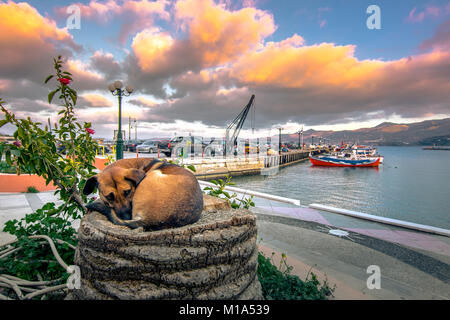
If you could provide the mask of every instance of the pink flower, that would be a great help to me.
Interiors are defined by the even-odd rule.
[[[16,141],[12,143],[17,147],[21,147],[22,145],[20,141]]]
[[[91,134],[91,135],[95,133],[95,130],[89,128],[85,128],[85,131],[90,134]]]
[[[70,79],[66,78],[59,78],[58,81],[63,84],[67,85],[70,84]]]

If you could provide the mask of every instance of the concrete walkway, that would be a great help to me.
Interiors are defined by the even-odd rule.
[[[331,228],[319,223],[275,214],[259,208],[252,209],[258,215],[258,236],[261,240],[261,244],[267,252],[273,251],[285,253],[297,273],[304,279],[309,268],[322,279],[326,278],[331,285],[336,284],[335,297],[339,299],[450,299],[450,257],[445,255],[410,247],[349,231],[349,237],[338,237],[328,233]],[[369,289],[367,285],[368,277],[373,274],[366,272],[371,265],[379,266],[381,275],[381,289]]]
[[[445,237],[434,237],[422,233],[377,226],[360,225],[358,221],[350,225],[346,219],[345,226],[340,218],[305,208],[290,208],[278,209],[273,208],[252,208],[258,217],[258,235],[260,250],[269,258],[274,251],[274,261],[278,264],[282,253],[287,254],[287,263],[294,267],[293,273],[304,279],[311,270],[322,281],[326,279],[331,286],[336,285],[335,299],[450,299],[450,245]],[[2,230],[6,221],[13,219],[19,219],[39,208],[47,202],[61,203],[53,196],[53,191],[34,194],[0,194],[0,230]],[[372,265],[379,266],[381,274],[381,289],[368,289],[367,284],[368,275],[367,268]],[[342,238],[329,234],[329,229],[345,229],[350,235]],[[11,235],[0,231],[0,245],[14,239]]]
[[[29,193],[0,193],[0,245],[9,241],[14,240],[14,236],[1,231],[4,228],[5,222],[14,219],[19,220],[29,213],[31,213],[40,208],[47,202],[55,202],[56,205],[59,205],[63,202],[54,197],[53,192]],[[77,228],[77,225],[73,226]]]

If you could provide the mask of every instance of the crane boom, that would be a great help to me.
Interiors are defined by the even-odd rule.
[[[231,153],[233,149],[237,144],[237,140],[246,118],[248,114],[250,109],[254,103],[255,95],[252,95],[248,103],[244,108],[238,115],[228,126],[226,130],[225,145],[224,151],[225,155]],[[230,132],[232,133],[230,138]]]

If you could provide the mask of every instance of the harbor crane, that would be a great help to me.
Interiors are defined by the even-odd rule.
[[[228,126],[226,130],[225,138],[224,155],[231,154],[237,155],[237,143],[239,134],[242,128],[251,107],[253,106],[253,115],[252,128],[254,131],[254,105],[255,95],[252,95],[248,103],[244,108],[238,115]]]

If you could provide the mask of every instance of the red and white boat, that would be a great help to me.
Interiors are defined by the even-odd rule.
[[[381,161],[381,157],[373,157],[354,159],[342,157],[334,156],[312,156],[310,153],[309,158],[312,164],[316,166],[323,166],[346,167],[378,167]]]

